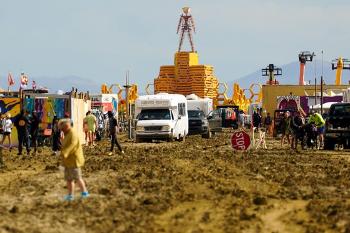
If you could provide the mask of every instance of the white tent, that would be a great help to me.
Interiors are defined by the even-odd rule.
[[[330,109],[331,105],[339,102],[328,102],[323,104],[322,103],[322,107],[324,110],[329,109]],[[311,106],[311,110],[312,109],[318,110],[321,109],[321,104],[319,104]]]

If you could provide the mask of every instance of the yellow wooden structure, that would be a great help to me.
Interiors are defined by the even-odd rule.
[[[199,64],[198,54],[195,52],[176,52],[174,59],[174,65],[162,66],[160,67],[160,71],[158,77],[154,81],[154,92],[157,93],[163,93],[161,92],[182,94],[184,95],[195,94],[202,98],[208,97],[209,98],[216,98],[218,94],[218,80],[214,74],[214,70],[213,66]]]

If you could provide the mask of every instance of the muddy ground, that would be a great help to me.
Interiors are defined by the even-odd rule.
[[[188,137],[186,142],[143,144],[135,144],[122,137],[122,143],[126,150],[126,155],[107,156],[107,142],[101,142],[95,149],[85,149],[86,165],[83,171],[91,196],[85,200],[77,199],[71,203],[61,200],[66,193],[63,172],[58,169],[58,158],[45,149],[39,155],[19,158],[15,152],[4,151],[4,160],[7,168],[0,169],[0,232],[52,233],[63,232],[262,232],[350,232],[350,153],[343,151],[328,152],[320,151],[305,151],[298,153],[285,148],[280,148],[278,142],[271,139],[267,140],[269,149],[243,153],[233,152],[229,143],[229,134],[220,134],[209,140],[196,136]]]

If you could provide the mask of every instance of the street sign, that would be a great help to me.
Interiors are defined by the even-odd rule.
[[[231,138],[231,144],[233,149],[236,150],[248,150],[251,144],[251,140],[249,134],[244,131],[236,131],[238,132],[234,132]]]

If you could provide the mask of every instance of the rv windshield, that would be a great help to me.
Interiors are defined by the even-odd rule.
[[[142,110],[139,116],[138,120],[171,120],[171,113],[169,109],[144,109],[146,110]]]

